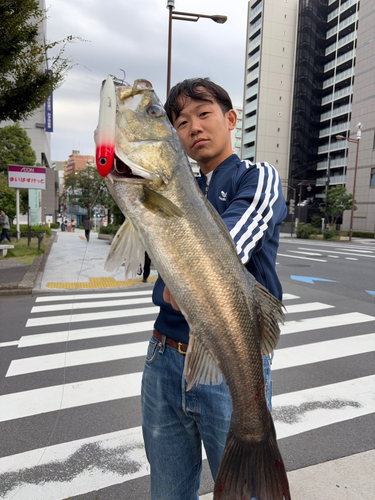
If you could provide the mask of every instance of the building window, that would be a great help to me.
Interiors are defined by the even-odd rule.
[[[371,169],[370,186],[371,186],[375,187],[375,168],[373,168]]]
[[[279,148],[279,143],[277,143],[276,147]]]
[[[285,14],[284,16],[285,20],[287,18],[287,14]]]
[[[282,96],[279,96],[279,101],[282,101]]]
[[[286,35],[286,31],[284,29],[283,34],[284,35]]]
[[[283,46],[282,51],[285,52],[285,47],[284,48]]]
[[[278,128],[277,131],[280,132],[280,128]]]
[[[278,159],[276,159],[276,164],[278,164]]]

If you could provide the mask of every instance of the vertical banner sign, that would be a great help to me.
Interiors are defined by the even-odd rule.
[[[52,91],[50,95],[45,103],[45,131],[48,132],[53,132],[53,94]],[[46,73],[52,73],[52,71],[50,70],[46,70]]]
[[[45,131],[48,132],[53,132],[53,95],[52,92],[45,103]]]

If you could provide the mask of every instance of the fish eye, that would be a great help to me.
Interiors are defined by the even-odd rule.
[[[152,105],[147,111],[150,116],[154,118],[160,118],[165,116],[165,112],[164,108],[158,105]]]

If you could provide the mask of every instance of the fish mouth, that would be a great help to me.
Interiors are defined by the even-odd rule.
[[[124,157],[120,152],[116,150],[114,157],[113,168],[109,174],[111,181],[124,182],[133,182],[137,183],[151,181],[161,181],[158,175],[138,165],[133,162],[128,158]]]

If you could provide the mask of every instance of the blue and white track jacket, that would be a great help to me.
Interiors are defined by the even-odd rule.
[[[276,273],[275,266],[279,241],[280,225],[288,213],[282,191],[279,175],[275,168],[266,162],[258,163],[252,163],[248,160],[242,161],[234,153],[214,170],[208,187],[207,198],[219,213],[227,226],[236,245],[237,251],[243,263],[252,275],[276,297],[282,300],[282,288]],[[175,310],[163,300],[164,283],[159,276],[155,285],[153,295],[153,302],[160,307],[160,312],[154,327],[161,333],[177,341],[187,343],[189,328],[181,313]],[[206,194],[206,180],[204,176],[197,180],[203,193]]]

